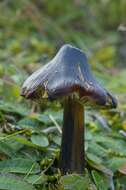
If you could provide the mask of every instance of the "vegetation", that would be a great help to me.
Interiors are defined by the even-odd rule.
[[[33,190],[51,190],[55,189],[66,190],[122,190],[126,189],[126,111],[125,93],[126,87],[126,69],[125,71],[126,58],[125,54],[126,50],[126,29],[123,25],[126,17],[126,0],[100,0],[94,1],[84,0],[65,0],[62,2],[58,0],[48,1],[50,0],[23,0],[19,1],[13,0],[4,0],[0,2],[0,189],[11,190]],[[23,82],[33,71],[40,67],[53,57],[59,48],[63,43],[70,43],[84,50],[88,57],[93,71],[98,80],[102,84],[117,96],[119,106],[118,109],[109,111],[101,110],[93,110],[87,109],[85,118],[86,120],[86,157],[87,165],[83,177],[75,174],[61,176],[58,166],[59,155],[61,139],[62,113],[62,106],[57,102],[44,102],[38,103],[24,100],[20,95],[20,89]]]

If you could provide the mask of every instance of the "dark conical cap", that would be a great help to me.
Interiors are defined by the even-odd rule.
[[[43,98],[47,98],[53,100],[59,99],[62,97],[69,96],[74,94],[76,98],[81,102],[79,103],[87,104],[91,104],[99,106],[109,107],[113,108],[116,107],[117,103],[115,98],[107,91],[101,86],[99,84],[94,78],[91,72],[85,55],[81,50],[70,45],[64,45],[59,51],[55,57],[47,64],[37,71],[35,72],[24,82],[21,95],[27,98],[36,99]]]

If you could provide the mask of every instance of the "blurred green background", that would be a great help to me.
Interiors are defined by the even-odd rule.
[[[86,189],[111,190],[126,190],[126,91],[126,0],[120,0],[57,0],[1,0],[0,3],[0,189],[6,189],[10,190],[21,189],[27,190],[34,189],[49,189],[82,190]],[[62,126],[62,108],[60,104],[56,102],[42,102],[41,105],[33,102],[24,100],[20,95],[20,91],[22,83],[32,72],[41,67],[53,57],[61,46],[67,42],[82,49],[86,54],[89,60],[92,70],[98,81],[116,96],[119,104],[117,110],[103,111],[87,110],[86,115],[86,135],[87,169],[85,173],[85,177],[75,175],[71,175],[60,177],[60,172],[57,170],[60,147],[61,135],[58,130],[57,126]]]

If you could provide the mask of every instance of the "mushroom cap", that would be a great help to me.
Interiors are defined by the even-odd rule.
[[[27,98],[34,99],[39,99],[46,98],[50,100],[54,100],[63,98],[67,96],[70,96],[75,98],[81,103],[87,105],[103,106],[104,107],[114,108],[117,106],[117,102],[115,98],[96,81],[92,74],[86,57],[82,50],[79,49],[70,45],[66,44],[65,46],[64,44],[56,55],[49,63],[45,65],[40,69],[33,73],[24,83],[22,89],[21,95]]]

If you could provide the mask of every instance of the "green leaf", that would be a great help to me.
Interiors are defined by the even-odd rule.
[[[104,175],[103,174],[96,171],[92,171],[92,175],[98,190],[108,190],[109,186],[110,186],[110,182],[108,177]]]
[[[16,105],[13,104],[9,102],[1,101],[0,102],[0,110],[4,112],[7,112],[19,115],[24,116],[26,116],[28,114],[29,110],[27,109],[25,109],[27,108],[21,105],[16,103]]]
[[[39,122],[36,120],[32,118],[27,117],[22,119],[17,123],[20,128],[23,128],[31,130],[31,131],[40,132],[41,128],[39,125]]]
[[[112,151],[118,154],[120,154],[124,156],[126,156],[126,148],[125,150],[126,143],[121,139],[117,139],[116,141],[114,137],[98,135],[95,135],[94,138],[95,141],[99,143],[108,150],[108,154],[110,150],[111,151]]]
[[[104,173],[105,174],[111,176],[113,176],[113,172],[109,169],[103,165],[101,164],[97,164],[90,160],[88,160],[88,164],[93,168]]]
[[[0,175],[0,189],[9,190],[18,190],[16,189],[21,190],[34,190],[34,187],[30,184],[17,177],[13,175]]]
[[[57,135],[53,135],[52,138],[53,142],[58,145],[60,146],[61,144],[61,137],[60,137]]]
[[[101,157],[106,157],[107,155],[107,150],[103,147],[97,143],[93,140],[91,141],[89,141],[88,144],[88,152],[97,156],[98,157],[103,158]]]
[[[65,190],[88,190],[93,189],[91,190],[96,190],[95,187],[91,182],[89,177],[87,176],[89,175],[87,175],[83,177],[75,174],[71,175],[67,175],[62,177],[61,180],[64,186]]]
[[[87,158],[92,161],[96,163],[97,164],[101,164],[102,162],[101,158],[91,153],[87,153]]]
[[[47,125],[51,123],[49,118],[47,114],[34,114],[36,113],[32,114],[32,117],[40,122],[41,122]]]
[[[116,171],[117,170],[125,164],[126,164],[126,158],[124,157],[120,158],[122,157],[114,157],[110,159],[109,159],[107,163],[110,168],[114,171]]]
[[[48,138],[44,135],[43,134],[37,135],[38,134],[34,134],[31,136],[31,140],[33,144],[43,147],[47,147],[49,144]]]
[[[0,153],[3,153],[9,156],[10,157],[11,157],[15,155],[16,155],[16,154],[14,150],[7,142],[1,141],[0,142]]]
[[[27,181],[32,184],[42,184],[46,182],[47,180],[47,176],[44,174],[40,174],[42,175],[31,175],[26,178]]]
[[[38,173],[40,170],[39,165],[35,162],[32,161],[28,159],[21,158],[17,158],[15,159],[11,159],[5,160],[0,162],[0,171],[1,173],[5,172],[16,173],[28,174],[26,173],[34,174]]]

